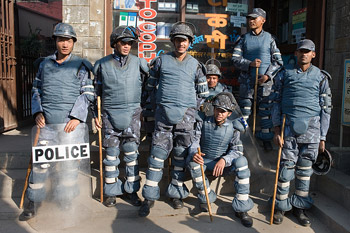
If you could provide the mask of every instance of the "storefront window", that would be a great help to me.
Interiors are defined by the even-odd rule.
[[[232,86],[237,86],[237,79],[234,70],[230,64],[230,59],[232,55],[232,49],[239,36],[247,31],[246,18],[248,11],[248,0],[187,0],[185,3],[185,11],[180,11],[181,0],[137,0],[136,2],[132,0],[114,0],[113,8],[113,26],[116,27],[122,25],[137,26],[142,31],[139,45],[133,49],[132,53],[144,58],[149,62],[155,57],[162,53],[166,53],[173,50],[172,42],[170,42],[169,35],[172,24],[180,20],[181,14],[185,14],[185,21],[193,24],[196,29],[194,41],[189,50],[188,53],[203,63],[212,58],[219,60],[223,77],[222,82]]]

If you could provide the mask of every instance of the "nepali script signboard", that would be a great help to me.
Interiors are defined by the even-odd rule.
[[[345,125],[350,126],[350,59],[346,59],[345,62],[344,66],[345,70],[344,72],[343,89],[342,108],[342,125]]]

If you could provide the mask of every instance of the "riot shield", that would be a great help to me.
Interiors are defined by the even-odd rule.
[[[258,148],[256,140],[253,136],[249,128],[248,123],[247,123],[243,120],[243,116],[237,103],[236,105],[236,109],[234,110],[229,118],[230,120],[234,120],[238,118],[241,122],[244,122],[246,128],[244,132],[241,132],[241,140],[243,144],[244,150],[244,155],[247,159],[248,161],[249,167],[252,173],[257,174],[265,173],[266,172],[270,170],[270,164],[268,160],[263,156],[261,156],[261,153]]]
[[[48,124],[38,132],[35,125],[32,130],[32,139],[38,136],[37,140],[34,141],[38,143],[32,147],[32,154],[33,168],[29,180],[29,185],[27,191],[27,199],[34,201],[36,212],[36,216],[27,222],[35,229],[41,232],[56,229],[58,230],[74,226],[78,223],[89,217],[88,205],[92,200],[90,161],[90,153],[88,128],[86,124],[80,123],[73,132],[67,133],[63,131],[66,124]]]

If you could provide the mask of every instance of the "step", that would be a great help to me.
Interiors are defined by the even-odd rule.
[[[350,151],[340,151],[336,150],[330,152],[333,160],[333,166],[338,170],[345,173],[345,174],[350,175]]]
[[[342,233],[346,233],[350,232],[350,211],[342,206],[344,205],[339,204],[331,199],[320,192],[313,192],[312,195],[314,200],[314,204],[310,211],[312,213],[324,224],[333,232]]]
[[[349,211],[350,211],[350,176],[345,174],[342,172],[335,169],[331,169],[329,173],[327,175],[321,176],[317,176],[316,186],[316,190],[317,190],[326,196],[335,201]]]

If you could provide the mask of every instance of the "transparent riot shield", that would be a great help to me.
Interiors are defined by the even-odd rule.
[[[251,132],[247,123],[243,120],[243,116],[239,107],[237,103],[236,102],[236,107],[229,118],[231,120],[238,119],[245,124],[246,128],[244,132],[241,132],[241,140],[243,144],[244,150],[244,155],[247,159],[248,161],[249,167],[252,173],[257,174],[263,173],[269,171],[270,169],[270,164],[268,160],[263,156],[262,156],[260,151],[258,148],[256,140],[253,136]]]
[[[27,198],[35,203],[36,216],[27,222],[35,229],[41,232],[49,230],[58,229],[57,230],[75,226],[78,223],[89,217],[88,205],[92,200],[90,161],[90,153],[88,128],[86,124],[79,124],[73,132],[67,133],[63,131],[66,124],[51,124],[39,129],[35,125],[32,130],[32,137],[33,141],[32,156],[33,165],[32,172],[29,179],[29,185],[27,191]]]

